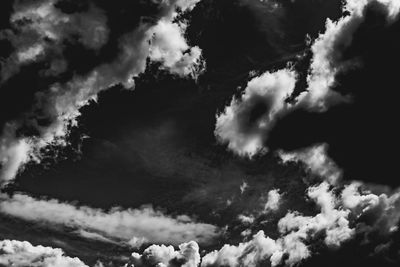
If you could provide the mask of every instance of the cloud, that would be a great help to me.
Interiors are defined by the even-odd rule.
[[[51,67],[45,73],[53,75],[57,75],[66,70],[66,65],[56,63],[60,61],[67,62],[63,57],[63,51],[65,47],[64,41],[74,42],[78,42],[88,49],[97,50],[106,44],[108,40],[109,32],[107,25],[107,18],[102,10],[92,4],[86,12],[73,13],[69,14],[64,13],[56,7],[58,0],[45,0],[41,1],[16,1],[14,5],[14,12],[9,20],[13,30],[3,30],[0,34],[5,39],[9,40],[15,51],[5,61],[2,65],[1,72],[1,81],[5,82],[19,71],[20,67],[34,62],[43,61],[51,55],[50,63]]]
[[[372,232],[383,236],[387,236],[397,231],[400,218],[400,194],[398,190],[390,194],[385,193],[377,194],[372,193],[369,189],[369,186],[358,182],[353,182],[350,184],[345,186],[341,194],[341,200],[344,207],[352,211],[352,213],[359,221],[359,226],[358,230],[359,232],[368,236]]]
[[[343,10],[349,14],[334,22],[328,18],[326,22],[326,31],[318,37],[311,46],[311,49],[313,54],[307,79],[308,87],[306,92],[299,96],[299,104],[305,106],[306,109],[313,111],[324,111],[333,105],[349,101],[349,97],[332,90],[336,82],[336,75],[347,68],[354,62],[344,60],[343,55],[346,48],[350,47],[355,32],[365,20],[365,10],[373,4],[377,4],[386,8],[388,20],[392,21],[396,19],[400,10],[398,1],[394,0],[346,0]]]
[[[320,247],[321,241],[327,248],[338,248],[345,242],[351,240],[357,235],[362,235],[366,237],[367,242],[375,242],[376,234],[386,237],[395,232],[400,219],[400,194],[398,193],[376,195],[361,188],[366,186],[356,182],[341,186],[332,186],[327,182],[323,182],[311,187],[307,190],[307,196],[318,208],[320,212],[312,216],[306,216],[296,211],[290,211],[278,221],[278,227],[279,237],[275,239],[265,236],[264,232],[260,231],[249,241],[241,243],[237,246],[225,244],[220,250],[211,252],[203,257],[201,266],[257,266],[269,260],[273,267],[283,263],[289,266],[293,266],[310,257],[313,253],[314,247]]]
[[[151,39],[150,52],[149,56],[152,61],[161,62],[163,67],[173,73],[183,77],[186,76],[197,76],[201,72],[203,68],[201,56],[201,50],[198,46],[193,47],[189,47],[183,35],[187,26],[184,22],[178,23],[173,23],[170,21],[160,20],[157,25],[153,27],[153,38]]]
[[[277,151],[283,163],[292,162],[300,162],[304,164],[309,171],[313,174],[318,176],[332,184],[334,184],[338,182],[342,176],[342,171],[336,164],[328,155],[328,144],[318,144],[311,147],[292,152]]]
[[[231,102],[222,113],[218,114],[216,123],[215,134],[219,142],[228,145],[228,149],[241,156],[246,156],[251,157],[258,153],[263,151],[263,144],[267,136],[279,117],[284,115],[290,108],[290,105],[285,102],[285,99],[293,92],[296,81],[296,74],[291,69],[285,69],[274,72],[267,72],[258,77],[253,78],[248,84],[240,98],[233,97]]]
[[[241,243],[237,246],[228,245],[224,245],[219,251],[214,251],[207,254],[203,257],[201,265],[202,267],[221,266],[257,266],[262,262],[270,257],[279,257],[278,253],[282,248],[277,244],[275,240],[265,236],[263,231],[259,231],[250,242]]]
[[[129,89],[134,87],[134,78],[146,70],[146,59],[149,57],[162,62],[161,68],[165,68],[178,75],[189,75],[196,76],[197,64],[200,64],[200,50],[194,47],[190,52],[184,51],[190,49],[183,36],[186,23],[179,22],[177,10],[186,11],[192,9],[198,1],[171,1],[160,1],[160,18],[155,24],[143,21],[137,28],[121,37],[119,54],[116,59],[109,63],[105,63],[96,67],[86,75],[75,75],[69,82],[52,84],[48,89],[36,92],[31,109],[20,116],[20,118],[10,122],[4,126],[0,141],[2,145],[0,152],[0,182],[5,184],[11,181],[26,162],[33,160],[39,162],[42,156],[43,149],[49,146],[64,146],[68,145],[65,139],[68,135],[70,128],[77,125],[77,118],[80,114],[80,108],[95,100],[99,92],[120,84]],[[54,13],[54,1],[50,0],[24,6],[23,11],[18,11],[13,16],[16,20],[27,16],[38,17],[38,33],[57,39],[59,34],[64,34],[56,26],[73,19],[69,17],[64,18]],[[26,128],[33,129],[34,134],[21,134],[21,129]],[[81,26],[92,33],[91,22],[88,22]],[[92,21],[90,14],[79,14],[88,20]],[[159,51],[159,55],[155,56],[155,51]],[[165,34],[163,30],[167,30],[169,34]],[[96,39],[93,35],[89,40]]]
[[[354,35],[365,20],[365,13],[368,8],[373,8],[374,4],[382,7],[386,12],[388,23],[394,22],[398,17],[400,10],[397,0],[347,0],[344,4],[343,11],[344,15],[337,22],[327,19],[325,32],[320,34],[318,38],[311,45],[312,56],[306,80],[306,87],[292,104],[285,103],[286,96],[292,94],[297,75],[295,71],[283,70],[273,73],[268,72],[251,80],[242,96],[238,99],[234,97],[231,102],[222,113],[217,115],[217,121],[215,131],[215,136],[220,143],[228,145],[228,149],[241,156],[252,157],[258,153],[262,153],[269,150],[264,145],[270,132],[276,124],[277,119],[301,108],[311,112],[325,112],[332,106],[342,103],[347,103],[351,100],[351,96],[341,94],[333,89],[336,84],[336,76],[350,67],[354,67],[356,63],[354,59],[346,60],[342,54],[351,46]],[[268,84],[267,79],[271,80],[275,79],[276,85]],[[284,77],[284,73],[290,73],[290,77]]]
[[[132,265],[127,266],[144,267],[158,266],[169,267],[179,266],[186,267],[195,267],[199,265],[200,261],[199,247],[197,243],[193,241],[179,245],[179,250],[176,251],[172,246],[157,245],[153,245],[144,250],[142,254],[137,253],[133,253],[131,259]]]
[[[319,232],[324,232],[326,236],[324,242],[328,246],[337,246],[349,239],[353,236],[354,230],[350,228],[348,219],[349,211],[343,210],[337,206],[335,197],[329,189],[329,185],[324,182],[317,186],[311,187],[308,191],[308,196],[320,209],[320,213],[314,216],[304,216],[296,212],[289,212],[282,218],[278,221],[279,238],[275,240],[265,236],[264,232],[260,231],[255,235],[251,241],[234,246],[226,245],[220,250],[212,252],[204,257],[202,266],[236,266],[240,265],[249,266],[257,266],[262,262],[269,260],[272,266],[276,266],[280,264],[284,261],[287,265],[292,266],[311,256],[311,252],[306,244],[307,240],[314,238]]]
[[[273,189],[268,192],[268,197],[267,202],[264,207],[264,211],[275,211],[279,209],[279,207],[281,200],[282,195],[279,193],[279,189]]]
[[[150,206],[146,206],[139,209],[124,209],[117,207],[113,208],[107,212],[102,210],[84,206],[78,207],[67,203],[63,203],[53,199],[49,200],[39,200],[23,194],[16,194],[11,197],[3,196],[0,205],[0,212],[7,215],[53,227],[63,229],[72,229],[77,234],[83,237],[96,240],[120,242],[133,245],[137,247],[145,243],[169,244],[176,245],[193,240],[205,245],[213,243],[218,234],[218,227],[204,223],[199,223],[185,215],[173,217],[156,210]]]
[[[41,246],[34,246],[26,241],[4,240],[0,242],[0,265],[5,266],[26,267],[24,266],[37,267],[89,267],[77,258],[72,258],[64,255],[64,253],[61,249]]]

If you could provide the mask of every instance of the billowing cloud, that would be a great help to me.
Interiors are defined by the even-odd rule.
[[[398,1],[394,0],[346,0],[343,10],[348,14],[334,22],[327,18],[325,32],[318,37],[313,43],[311,48],[313,55],[309,71],[310,73],[307,78],[308,87],[306,92],[301,95],[299,99],[300,105],[305,105],[307,109],[315,111],[323,111],[335,104],[349,100],[348,96],[344,96],[335,91],[331,90],[335,83],[336,76],[339,72],[344,70],[353,63],[343,59],[343,52],[352,44],[353,36],[356,31],[365,20],[365,10],[372,4],[377,4],[382,6],[386,9],[388,19],[390,22],[396,19],[400,10]]]
[[[179,245],[179,250],[175,250],[172,246],[157,245],[153,245],[144,250],[142,254],[137,253],[133,253],[131,259],[131,265],[127,266],[142,267],[160,266],[167,267],[181,266],[184,267],[195,267],[199,265],[200,261],[199,247],[197,243],[193,241]]]
[[[220,142],[228,145],[228,149],[241,156],[246,156],[251,157],[264,149],[263,144],[267,136],[279,117],[283,115],[292,107],[284,101],[293,92],[296,81],[296,76],[295,72],[289,69],[283,69],[275,72],[267,72],[258,77],[253,78],[248,84],[242,95],[238,98],[234,97],[229,105],[217,117],[215,132],[216,137]]]
[[[357,63],[351,59],[345,59],[343,54],[352,44],[353,37],[364,21],[366,9],[378,4],[385,11],[389,23],[395,22],[400,11],[398,1],[394,0],[346,0],[343,9],[344,16],[336,21],[327,19],[325,32],[320,34],[318,38],[312,42],[311,48],[312,56],[304,90],[295,100],[292,104],[285,103],[286,96],[293,92],[292,80],[296,81],[296,75],[294,71],[281,70],[274,73],[267,73],[250,81],[241,99],[233,98],[231,102],[222,113],[218,115],[215,131],[215,136],[220,143],[228,144],[228,149],[241,156],[251,156],[269,150],[263,146],[270,132],[275,125],[277,118],[282,117],[301,108],[311,112],[324,112],[332,106],[341,103],[345,103],[351,101],[351,96],[341,94],[334,90],[336,83],[336,75]],[[270,78],[275,77],[276,85],[272,85],[262,80]],[[284,77],[281,73],[290,73],[290,77]]]
[[[55,227],[73,229],[75,233],[87,238],[103,241],[118,241],[135,247],[139,247],[144,243],[170,244],[176,245],[193,240],[205,245],[213,243],[218,234],[218,228],[212,225],[204,223],[199,223],[185,215],[173,217],[156,210],[149,206],[146,206],[139,209],[124,209],[116,207],[107,212],[102,210],[84,206],[77,207],[71,204],[60,202],[56,200],[40,200],[21,194],[16,194],[11,197],[3,196],[0,206],[0,212],[21,219]]]
[[[280,253],[281,249],[280,245],[274,240],[270,238],[265,236],[262,230],[255,235],[251,241],[245,243],[241,243],[237,246],[228,245],[224,245],[219,251],[214,251],[209,253],[203,257],[201,265],[202,267],[221,266],[256,266],[267,259],[271,257],[281,257]]]
[[[281,237],[275,240],[265,236],[263,231],[258,232],[251,241],[234,246],[225,245],[219,252],[213,252],[206,256],[202,266],[236,266],[240,265],[249,266],[257,266],[263,261],[270,260],[272,267],[284,262],[291,266],[310,256],[311,252],[306,244],[306,240],[314,238],[317,233],[324,232],[326,236],[325,241],[326,246],[335,246],[351,238],[354,234],[354,230],[350,228],[348,219],[349,211],[339,209],[335,202],[336,198],[330,190],[328,183],[322,183],[315,187],[311,187],[308,192],[309,198],[317,204],[321,212],[314,216],[304,216],[296,212],[289,212],[284,217],[279,220],[278,227]]]
[[[202,266],[257,266],[269,260],[273,267],[284,262],[287,266],[292,266],[311,256],[313,252],[312,245],[321,242],[327,247],[336,248],[357,235],[368,235],[372,232],[385,236],[396,231],[400,218],[399,193],[375,195],[370,192],[361,190],[359,183],[352,183],[341,189],[333,186],[325,181],[315,186],[310,187],[307,192],[308,198],[316,204],[320,212],[313,216],[305,216],[296,211],[290,211],[278,221],[279,238],[275,239],[265,236],[264,231],[259,231],[250,241],[241,243],[237,246],[231,245],[225,245],[218,251],[211,252],[203,257]],[[341,191],[340,196],[336,193]]]
[[[183,34],[187,26],[185,23],[171,23],[170,21],[160,20],[157,25],[153,27],[153,32],[154,36],[151,40],[150,53],[149,58],[156,62],[161,62],[164,68],[175,74],[182,76],[187,76],[189,75],[196,76],[202,69],[201,49],[196,46],[190,48],[185,39]]]
[[[61,249],[41,246],[34,246],[30,243],[26,241],[8,240],[2,240],[0,243],[0,265],[5,266],[26,267],[24,266],[37,267],[89,267],[80,260],[81,259],[76,258],[72,258],[64,255],[64,253]]]
[[[328,144],[318,144],[311,147],[291,152],[287,152],[279,151],[278,153],[283,163],[292,162],[299,162],[303,163],[306,167],[312,174],[316,175],[325,180],[333,184],[337,183],[340,179],[342,175],[342,171],[330,157],[329,157],[327,152],[328,148]]]
[[[195,74],[201,64],[199,47],[189,48],[183,36],[186,23],[177,20],[178,11],[183,12],[192,9],[198,1],[161,1],[160,6],[160,18],[155,24],[148,22],[143,22],[134,30],[120,38],[120,53],[114,61],[97,66],[86,75],[76,75],[69,81],[65,83],[55,83],[47,89],[36,92],[33,106],[18,119],[10,122],[4,126],[1,137],[0,164],[0,182],[4,184],[13,179],[24,163],[33,160],[40,161],[43,148],[52,145],[68,145],[65,140],[70,128],[77,125],[77,118],[80,114],[80,108],[95,100],[99,92],[120,84],[127,88],[134,88],[134,78],[145,71],[147,58],[153,59],[162,63],[161,67],[181,76],[186,75],[196,76]],[[37,30],[42,34],[55,39],[64,32],[56,28],[61,22],[72,20],[68,17],[64,18],[54,13],[54,1],[50,0],[24,6],[22,11],[18,10],[14,15],[15,19],[26,16],[32,16],[38,20]],[[91,34],[97,31],[91,28],[91,15],[79,14],[90,20],[82,26],[86,30],[90,30]],[[21,57],[26,58],[39,53],[35,49],[27,52]],[[21,134],[21,129],[26,128],[32,129],[34,134]],[[94,28],[100,27],[94,19]],[[88,39],[96,41],[94,37]],[[87,42],[83,38],[81,42]],[[83,31],[82,36],[86,36]]]
[[[350,184],[345,186],[341,194],[341,200],[344,207],[352,211],[352,214],[358,218],[360,222],[360,225],[358,231],[364,234],[369,235],[370,232],[379,233],[380,235],[387,236],[397,231],[400,218],[400,194],[398,190],[390,194],[385,193],[375,194],[371,192],[368,185],[365,185],[359,182],[353,182]]]

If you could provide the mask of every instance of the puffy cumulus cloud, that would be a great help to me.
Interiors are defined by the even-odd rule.
[[[325,240],[326,245],[331,246],[338,246],[343,242],[351,238],[354,234],[354,230],[350,228],[348,216],[349,216],[350,210],[345,210],[339,207],[335,196],[329,188],[329,183],[324,182],[315,187],[311,187],[308,191],[308,196],[320,207],[321,211],[320,213],[313,217],[309,216],[304,216],[291,212],[279,221],[278,226],[280,233],[286,233],[291,232],[300,240],[307,237],[308,235],[324,231],[326,235]]]
[[[76,41],[90,49],[97,50],[103,46],[108,40],[109,31],[107,25],[107,19],[103,11],[92,4],[87,12],[67,14],[56,8],[57,0],[45,0],[41,1],[16,1],[14,5],[14,13],[9,20],[13,28],[12,30],[4,30],[1,34],[2,38],[8,39],[16,50],[2,65],[1,72],[1,78],[3,82],[8,79],[19,71],[20,66],[28,64],[33,62],[45,60],[47,55],[51,53],[50,68],[45,73],[55,75],[60,73],[66,70],[66,62],[63,58],[64,41]]]
[[[335,22],[329,19],[326,22],[326,30],[313,43],[311,49],[313,54],[309,71],[310,72],[307,78],[308,87],[306,92],[299,97],[300,104],[313,111],[324,111],[331,106],[341,102],[348,101],[349,98],[331,90],[335,83],[335,78],[338,73],[346,68],[352,63],[343,59],[344,50],[350,46],[353,40],[353,36],[356,31],[364,21],[366,9],[373,4],[378,4],[386,9],[388,20],[392,21],[397,18],[400,10],[398,0],[347,0],[344,4],[344,11],[349,13]]]
[[[172,246],[158,245],[153,245],[144,250],[142,254],[137,253],[133,253],[131,257],[131,263],[127,266],[142,267],[149,267],[153,266],[168,267],[180,266],[185,267],[195,267],[199,265],[200,261],[199,247],[197,243],[193,241],[179,245],[179,250],[175,250]]]
[[[314,238],[321,232],[325,233],[325,238],[324,243],[328,246],[337,246],[349,239],[353,236],[354,230],[350,228],[348,219],[349,211],[341,209],[337,204],[336,197],[329,188],[329,184],[324,182],[317,186],[309,188],[308,197],[320,208],[320,213],[314,216],[304,216],[296,212],[290,212],[278,221],[278,229],[281,236],[275,240],[265,236],[263,231],[258,232],[249,242],[239,244],[238,246],[225,245],[221,250],[212,252],[205,256],[203,260],[202,266],[258,266],[263,262],[270,261],[272,266],[276,266],[280,264],[284,261],[287,265],[292,266],[311,256],[311,252],[307,245],[308,241]]]
[[[368,186],[357,181],[345,186],[341,194],[341,201],[344,207],[351,210],[353,216],[359,220],[358,232],[368,235],[371,232],[377,233],[383,236],[387,236],[398,230],[398,226],[400,218],[400,194],[398,190],[390,194],[385,193],[375,194],[368,190]]]
[[[304,164],[309,171],[313,174],[318,176],[332,184],[336,184],[342,176],[342,171],[330,157],[329,157],[327,152],[328,148],[328,144],[318,144],[313,146],[303,149],[297,151],[291,152],[278,151],[278,154],[281,159],[283,163],[292,162],[300,162]]]
[[[222,113],[217,116],[215,135],[220,143],[226,143],[229,149],[239,155],[251,157],[264,150],[263,143],[267,137],[268,133],[272,128],[279,117],[284,115],[292,106],[284,101],[293,92],[296,81],[296,76],[295,72],[289,69],[283,69],[275,72],[267,72],[258,77],[253,78],[248,84],[242,95],[238,98],[234,97],[231,102]]]
[[[279,193],[279,189],[273,189],[268,192],[268,196],[267,201],[264,207],[264,211],[275,211],[279,209],[279,207],[281,200],[282,195]]]
[[[312,256],[315,248],[320,247],[321,242],[329,248],[338,248],[345,242],[350,240],[357,236],[365,236],[364,241],[374,244],[381,242],[398,230],[398,226],[400,218],[400,195],[398,191],[390,193],[375,194],[368,190],[366,185],[356,182],[344,185],[332,185],[327,182],[323,182],[311,187],[307,190],[308,199],[317,205],[319,212],[313,216],[305,216],[296,211],[290,211],[278,221],[278,227],[279,237],[275,239],[265,236],[264,231],[259,231],[250,241],[241,243],[237,245],[224,245],[220,250],[211,252],[203,257],[201,266],[259,266],[269,261],[272,267],[283,263],[288,266],[293,266]],[[376,235],[381,237],[376,240]]]
[[[190,47],[184,35],[188,24],[186,20],[178,20],[176,19],[181,12],[191,11],[200,0],[169,0],[165,1],[161,0],[154,0],[154,2],[158,3],[164,8],[165,12],[164,17],[158,21],[159,22],[149,30],[149,34],[153,36],[150,38],[149,58],[153,61],[162,63],[162,67],[172,73],[181,76],[181,77],[188,76],[195,78],[204,70],[205,64],[202,58],[202,50],[197,46]],[[175,6],[175,9],[171,9],[170,6]]]
[[[62,249],[40,246],[34,246],[30,243],[26,241],[4,240],[0,242],[0,265],[5,266],[26,267],[24,266],[37,267],[89,267],[77,258],[72,258],[64,255]]]
[[[75,233],[79,234],[83,237],[90,238],[97,240],[118,241],[128,244],[134,244],[134,248],[146,243],[150,243],[179,245],[180,243],[195,240],[201,244],[207,245],[212,243],[218,235],[218,228],[209,224],[196,222],[185,215],[174,217],[169,216],[148,206],[137,209],[124,209],[116,207],[107,212],[102,210],[84,206],[77,207],[67,203],[63,203],[56,200],[40,200],[21,194],[16,194],[11,197],[3,196],[0,205],[0,211],[4,214],[25,220],[61,228],[75,229]]]
[[[149,57],[161,62],[163,67],[176,74],[183,75],[194,75],[195,65],[199,63],[200,51],[197,47],[191,50],[184,40],[184,22],[179,22],[177,9],[181,12],[191,10],[198,1],[157,1],[160,5],[160,12],[159,19],[156,23],[143,22],[134,30],[121,37],[119,54],[114,61],[97,66],[86,75],[76,75],[69,81],[63,84],[57,83],[52,85],[47,89],[37,92],[31,110],[23,114],[20,118],[5,125],[1,136],[0,173],[0,182],[6,183],[13,179],[24,163],[33,159],[40,161],[43,149],[50,145],[67,145],[65,139],[68,135],[70,127],[78,125],[76,120],[80,113],[80,108],[96,99],[98,93],[113,86],[121,84],[126,88],[134,88],[134,78],[146,70],[146,59]],[[29,16],[37,19],[39,24],[37,27],[41,34],[57,39],[62,32],[56,26],[74,19],[67,17],[63,17],[54,11],[54,1],[50,0],[28,5],[22,10],[14,14],[15,20]],[[33,134],[24,135],[21,129],[25,128],[32,129]],[[21,56],[27,58],[38,53],[33,50]],[[82,33],[87,38],[95,42],[96,36],[89,37]],[[83,28],[90,29],[86,24],[91,22],[87,22]],[[89,14],[79,16],[89,17],[92,22]],[[163,33],[165,29],[169,34]]]
[[[280,252],[282,248],[280,246],[276,241],[268,237],[266,237],[263,231],[259,231],[256,235],[254,235],[251,241],[242,243],[236,246],[229,245],[225,245],[218,251],[214,251],[209,253],[203,257],[201,265],[202,267],[221,266],[257,266],[264,261],[270,258],[281,258]]]
[[[180,76],[186,76],[190,75],[194,77],[198,75],[203,69],[204,65],[201,56],[202,52],[200,48],[196,46],[194,47],[189,47],[183,35],[187,26],[184,22],[179,23],[175,23],[165,20],[160,20],[157,25],[153,27],[153,38],[151,39],[150,54],[150,59],[157,62],[157,61],[162,63],[163,67],[171,72]]]

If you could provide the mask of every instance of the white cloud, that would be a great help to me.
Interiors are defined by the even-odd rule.
[[[383,193],[378,195],[367,190],[368,186],[358,182],[353,182],[350,184],[345,186],[341,195],[341,200],[345,208],[349,209],[356,218],[361,218],[364,216],[368,217],[368,224],[360,227],[359,231],[364,231],[367,236],[369,232],[376,232],[382,235],[388,235],[398,230],[398,224],[400,220],[400,192],[397,190],[391,194]]]
[[[209,253],[203,259],[202,266],[257,266],[262,262],[269,259],[272,266],[276,266],[280,264],[284,261],[287,265],[292,266],[311,256],[311,252],[305,242],[315,237],[317,233],[324,232],[326,236],[324,242],[328,246],[338,246],[345,241],[351,238],[354,234],[354,229],[350,228],[348,217],[350,211],[341,209],[337,202],[335,195],[330,191],[329,184],[324,182],[317,186],[311,187],[308,191],[308,195],[311,200],[315,202],[320,209],[320,212],[314,216],[304,216],[296,212],[289,212],[282,218],[278,221],[278,226],[280,237],[275,240],[265,236],[263,230],[256,234],[251,241],[234,246],[226,245],[220,250]]]
[[[356,31],[364,21],[366,8],[372,3],[377,3],[383,5],[387,10],[387,16],[389,21],[394,21],[398,16],[400,9],[400,5],[398,0],[346,0],[344,6],[344,10],[350,14],[344,16],[335,22],[327,18],[325,32],[318,37],[314,42],[311,48],[313,55],[309,72],[310,72],[307,79],[308,85],[307,91],[302,94],[299,98],[299,104],[305,106],[308,110],[317,111],[324,111],[331,106],[341,102],[349,101],[349,98],[331,90],[336,81],[335,79],[337,74],[345,69],[351,62],[344,61],[342,57],[344,50],[350,46],[353,40],[353,36]]]
[[[34,267],[89,267],[82,262],[82,261],[77,258],[66,257],[61,249],[41,246],[34,246],[26,241],[4,240],[0,242],[0,265],[5,266],[23,267],[27,266]]]
[[[267,202],[264,207],[264,211],[266,212],[270,211],[274,211],[278,210],[281,200],[282,195],[279,193],[279,189],[273,189],[268,192],[268,197]]]
[[[242,266],[253,267],[258,266],[262,261],[266,260],[271,257],[279,257],[279,251],[281,251],[280,245],[274,240],[270,238],[265,236],[263,231],[259,231],[253,238],[250,242],[241,243],[236,246],[229,245],[225,245],[218,251],[214,251],[207,254],[203,257],[201,265],[202,267],[215,266],[228,266],[232,267],[237,266]]]
[[[308,196],[320,207],[321,211],[320,213],[313,217],[300,215],[295,213],[289,213],[279,221],[278,226],[281,233],[286,233],[292,231],[300,237],[305,235],[306,237],[308,233],[317,233],[324,230],[326,234],[325,243],[329,246],[338,246],[343,242],[351,238],[355,231],[349,227],[349,221],[348,219],[349,211],[341,209],[337,207],[336,198],[331,190],[329,190],[329,183],[324,182],[315,187],[311,187],[308,191]]]
[[[149,267],[153,266],[168,267],[180,266],[185,267],[195,267],[199,265],[200,261],[199,247],[197,243],[193,241],[179,245],[179,250],[176,251],[172,246],[157,245],[153,245],[149,247],[141,254],[133,252],[131,262],[135,267]]]
[[[91,238],[98,240],[120,241],[129,244],[134,244],[135,247],[140,246],[139,241],[153,243],[178,245],[184,242],[194,240],[202,244],[211,244],[218,235],[218,228],[209,224],[196,222],[187,216],[183,215],[175,217],[169,216],[160,211],[155,210],[149,206],[138,209],[123,209],[116,207],[107,212],[102,210],[84,206],[77,207],[67,203],[63,203],[56,200],[40,200],[21,194],[16,194],[11,197],[3,196],[0,205],[0,212],[7,215],[55,227],[68,227],[76,230],[75,233],[87,238]]]
[[[187,26],[184,22],[177,23],[166,20],[160,20],[157,25],[152,28],[153,34],[153,38],[151,39],[150,52],[149,56],[151,60],[161,62],[164,68],[169,70],[172,73],[182,76],[187,76],[189,75],[196,76],[202,68],[201,50],[198,46],[193,47],[189,47],[184,37],[184,33]]]
[[[29,142],[25,139],[15,139],[14,135],[15,131],[15,125],[9,124],[4,127],[5,128],[0,139],[0,161],[1,165],[0,172],[0,184],[6,184],[15,177],[19,170],[22,165],[29,161],[29,156],[31,148]]]
[[[239,99],[234,97],[231,102],[221,114],[217,115],[215,134],[219,142],[228,144],[228,149],[241,156],[246,156],[251,157],[260,152],[264,149],[263,144],[267,136],[279,117],[286,113],[290,107],[284,100],[291,94],[294,89],[296,81],[296,76],[293,70],[285,69],[274,72],[267,72],[258,77],[252,79],[248,84],[244,92]],[[250,121],[251,114],[258,105],[264,105],[265,111],[253,122]]]
[[[67,145],[65,138],[69,135],[68,127],[77,125],[76,119],[80,114],[80,108],[95,100],[98,93],[111,87],[120,84],[127,88],[134,88],[134,78],[146,70],[146,59],[152,54],[154,59],[161,60],[162,66],[174,73],[181,75],[194,75],[197,70],[196,64],[200,64],[200,50],[196,47],[190,48],[183,37],[185,24],[176,19],[177,15],[176,8],[183,11],[191,10],[198,1],[160,1],[162,15],[155,25],[143,22],[138,28],[122,37],[120,43],[120,53],[113,62],[98,66],[84,76],[76,76],[64,84],[54,84],[48,89],[36,93],[34,106],[21,119],[13,121],[6,125],[0,140],[1,144],[0,157],[0,180],[8,182],[14,178],[20,168],[28,161],[34,159],[39,162],[43,148],[50,145]],[[26,6],[14,14],[12,20],[16,20],[28,17],[39,24],[33,28],[41,35],[55,39],[60,38],[58,34],[64,34],[57,27],[73,19],[66,15],[60,15],[53,5],[54,0],[49,0]],[[89,14],[78,14],[89,21],[81,26],[92,33],[98,31],[99,21],[93,18],[93,11]],[[21,137],[17,136],[18,129],[27,125],[34,128],[40,133],[37,137]],[[38,122],[41,118],[49,121],[48,125],[43,126]],[[90,40],[98,40],[97,36],[91,36]],[[155,51],[159,51],[159,56],[154,56]],[[186,48],[191,49],[189,53],[185,53]],[[81,42],[89,42],[85,38]],[[88,37],[83,32],[82,36]],[[41,114],[39,119],[37,114]]]
[[[283,163],[292,162],[299,162],[303,163],[310,172],[316,175],[333,184],[337,183],[340,179],[342,175],[342,171],[331,158],[327,155],[328,145],[326,144],[318,144],[307,148],[292,152],[277,151]]]
[[[244,193],[249,186],[247,183],[248,182],[243,181],[243,182],[240,186],[239,188],[242,195]]]
[[[239,221],[244,224],[249,225],[249,224],[253,224],[253,223],[255,219],[252,215],[248,216],[241,214],[238,217]]]
[[[319,212],[313,216],[305,216],[295,211],[289,211],[278,223],[279,237],[275,240],[265,236],[264,231],[259,231],[250,241],[241,243],[237,246],[231,245],[225,245],[218,251],[211,252],[204,256],[202,262],[202,267],[213,266],[257,266],[269,259],[273,267],[283,263],[288,266],[293,266],[310,257],[313,252],[309,244],[314,244],[322,241],[327,247],[336,248],[356,235],[363,235],[367,237],[373,232],[383,236],[387,236],[398,230],[397,226],[400,219],[400,192],[376,195],[362,188],[367,186],[358,182],[354,182],[343,187],[330,185],[327,181],[311,187],[307,190],[307,197],[319,207]]]
[[[323,112],[334,105],[350,101],[352,97],[341,94],[331,89],[335,86],[337,73],[353,65],[354,61],[347,61],[343,59],[343,53],[352,43],[354,34],[363,22],[365,18],[365,10],[372,3],[378,3],[386,9],[389,24],[397,19],[400,11],[400,5],[398,0],[347,0],[344,4],[344,10],[347,14],[336,21],[327,19],[325,32],[321,34],[313,43],[311,47],[312,55],[311,63],[308,73],[306,90],[299,95],[293,105],[284,104],[284,99],[293,92],[296,76],[293,71],[283,70],[273,73],[267,73],[250,81],[244,93],[240,99],[233,98],[230,104],[222,113],[217,115],[217,121],[215,135],[220,143],[228,144],[228,149],[241,156],[251,157],[258,153],[266,152],[268,148],[263,146],[271,130],[275,125],[276,119],[298,109],[304,109],[314,112]],[[263,102],[270,110],[266,111],[264,115],[250,125],[248,120],[253,108]],[[274,80],[282,83],[274,85],[263,80]],[[284,72],[289,73],[288,77],[282,77]]]

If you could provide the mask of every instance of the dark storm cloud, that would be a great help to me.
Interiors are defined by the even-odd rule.
[[[109,63],[100,64],[84,75],[73,75],[71,80],[64,83],[53,83],[46,89],[33,93],[33,104],[16,119],[9,121],[4,125],[1,141],[0,160],[2,165],[1,180],[7,182],[13,179],[20,168],[28,161],[33,160],[39,162],[41,157],[41,152],[49,145],[63,146],[67,145],[65,138],[69,132],[69,128],[77,125],[76,119],[80,114],[79,109],[96,99],[98,93],[113,86],[121,84],[126,88],[134,88],[134,78],[145,71],[147,58],[160,63],[162,67],[177,75],[184,76],[196,75],[201,69],[201,50],[197,47],[190,48],[183,36],[186,26],[185,21],[177,21],[177,8],[182,12],[192,9],[198,1],[163,1],[158,3],[160,8],[158,20],[153,23],[142,21],[137,28],[121,37],[119,43],[119,54]],[[60,12],[54,8],[54,1],[45,1],[38,4],[31,4],[26,6],[22,15],[18,15],[18,9],[15,16],[31,16],[38,21],[38,31],[49,39],[66,33],[53,28],[53,24],[59,25],[57,18],[67,22],[70,16],[61,17],[56,15]],[[22,57],[35,59],[41,50],[37,50],[35,45],[33,50],[34,54],[30,52]],[[88,31],[88,23],[83,23],[82,28]],[[90,21],[91,15],[79,15],[85,17]]]

